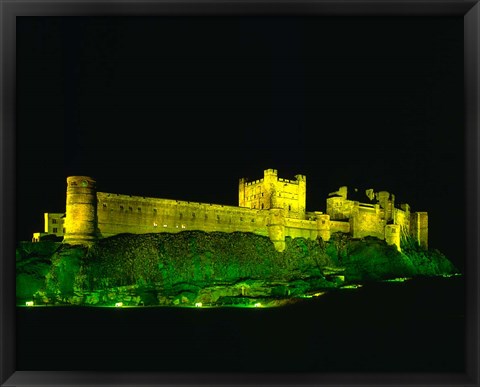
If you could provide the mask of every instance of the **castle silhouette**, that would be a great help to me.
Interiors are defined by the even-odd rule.
[[[139,234],[165,232],[173,233],[189,230],[232,232],[248,232],[269,237],[278,251],[285,250],[285,237],[329,240],[332,233],[339,232],[349,234],[352,238],[377,237],[400,249],[401,237],[411,236],[423,247],[428,248],[428,212],[411,212],[408,203],[396,208],[394,195],[385,191],[375,192],[371,189],[365,191],[366,203],[348,199],[348,190],[345,186],[329,194],[326,200],[326,213],[318,211],[306,212],[306,176],[297,174],[294,180],[279,178],[276,169],[266,169],[262,179],[250,181],[244,178],[239,180],[239,206],[233,206],[98,192],[95,179],[85,176],[71,176],[67,178],[66,213],[44,213],[45,232],[33,234],[33,242],[52,234],[62,237],[64,242],[73,245],[89,245],[100,239],[123,233]]]

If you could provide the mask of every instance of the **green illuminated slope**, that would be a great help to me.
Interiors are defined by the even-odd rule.
[[[125,234],[101,240],[88,249],[50,242],[31,244],[23,243],[17,250],[17,302],[21,304],[34,299],[36,304],[47,303],[62,303],[111,306],[121,302],[124,306],[151,305],[208,305],[257,304],[303,297],[346,284],[400,277],[429,276],[456,273],[456,269],[443,255],[434,251],[425,251],[412,244],[406,245],[402,253],[376,238],[354,240],[343,234],[334,234],[329,242],[306,240],[302,238],[286,239],[287,248],[283,253],[277,252],[268,238],[248,233],[208,233],[197,231],[187,231],[176,234],[167,233],[134,235]],[[39,246],[45,243],[51,243],[43,249]]]

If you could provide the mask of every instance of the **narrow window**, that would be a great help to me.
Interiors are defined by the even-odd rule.
[[[182,219],[183,217],[183,213],[179,213],[179,218]]]
[[[102,205],[104,209],[107,207],[106,203],[103,203]]]
[[[240,217],[240,221],[243,221],[243,217]]]
[[[122,205],[120,205],[120,210],[124,210],[124,206]]]
[[[55,228],[57,227],[53,228],[53,233],[57,233],[57,228]]]
[[[195,213],[192,213],[192,218],[195,218]]]
[[[57,220],[56,219],[52,219],[52,224],[57,224]]]
[[[291,205],[289,205],[288,208],[289,211],[291,211]]]
[[[133,211],[133,209],[130,205],[129,207],[129,211]]]
[[[156,215],[157,212],[157,209],[155,208],[154,207],[153,211]]]
[[[63,228],[63,232],[65,235],[65,228]]]
[[[261,209],[264,209],[264,203],[261,204]]]

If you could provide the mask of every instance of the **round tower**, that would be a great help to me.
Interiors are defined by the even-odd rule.
[[[330,216],[331,215],[318,213],[316,216],[317,227],[318,237],[321,237],[323,241],[327,241],[330,240],[331,235],[330,228]]]
[[[73,245],[88,245],[94,242],[97,238],[97,205],[96,182],[91,177],[83,176],[72,176],[67,178],[66,218],[64,223],[65,227],[64,242]]]
[[[391,245],[395,245],[398,251],[401,251],[400,240],[400,225],[392,224],[390,224],[385,226],[385,240],[387,244]]]

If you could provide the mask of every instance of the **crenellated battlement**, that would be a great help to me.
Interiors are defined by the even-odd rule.
[[[374,236],[396,246],[400,250],[402,237],[411,236],[423,247],[428,247],[428,214],[424,212],[411,212],[409,204],[402,204],[399,209],[395,205],[395,196],[387,191],[374,192],[373,188],[365,191],[365,197],[369,202],[349,199],[348,188],[344,186],[329,194],[326,203],[326,212],[316,211],[306,211],[306,175],[296,175],[295,180],[278,177],[278,170],[266,169],[263,178],[249,182],[244,178],[239,179],[239,206],[234,206],[102,192],[97,192],[96,181],[89,176],[72,176],[67,178],[66,212],[63,222],[63,214],[45,214],[49,221],[47,230],[54,229],[56,235],[64,235],[64,243],[89,245],[99,239],[123,233],[149,233],[166,232],[173,233],[189,230],[232,232],[240,231],[269,236],[278,252],[285,250],[285,237],[329,240],[333,232],[349,233],[354,238]],[[61,232],[55,227],[57,223],[65,228]],[[34,240],[40,239],[40,233],[35,233]]]
[[[263,183],[264,179],[262,178],[254,181],[248,182],[250,181],[245,181],[245,185],[248,186],[250,186],[259,184]]]

